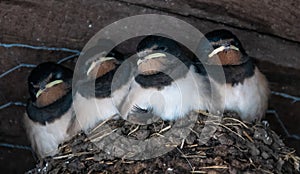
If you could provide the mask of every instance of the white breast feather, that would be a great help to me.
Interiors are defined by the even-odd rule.
[[[90,98],[88,99],[82,96],[78,93],[75,94],[73,105],[74,103],[74,108],[76,112],[76,117],[80,127],[79,129],[83,130],[86,132],[91,129],[95,127],[98,123],[111,117],[115,115],[120,115],[118,108],[124,97],[128,94],[128,90],[129,86],[124,84],[121,88],[113,92],[112,97],[102,98]]]
[[[101,99],[93,98],[86,98],[82,96],[78,93],[76,93],[74,103],[74,107],[77,121],[78,121],[81,130],[87,131],[92,128],[98,123],[118,113],[117,109],[115,107],[111,98],[105,98]]]
[[[178,79],[168,86],[163,87],[162,91],[155,88],[142,88],[137,82],[133,82],[131,89],[121,110],[121,115],[125,118],[134,110],[134,106],[138,106],[143,109],[152,108],[155,115],[159,116],[165,120],[173,120],[184,116],[192,110],[201,109],[205,109],[205,94],[200,93],[203,86],[202,81],[200,83],[198,78],[194,71],[194,67],[191,67],[187,75],[183,78]]]
[[[34,122],[28,118],[27,114],[25,112],[24,118],[25,128],[31,143],[31,145],[34,150],[38,155],[39,157],[44,158],[42,157],[52,156],[56,154],[58,149],[58,145],[71,138],[71,137],[67,132],[68,127],[69,127],[72,114],[71,108],[70,110],[65,113],[60,119],[58,119],[51,123],[46,123],[46,125],[42,125],[38,123]]]
[[[239,83],[238,85],[232,87],[231,84],[221,85],[215,82],[213,83],[217,86],[217,90],[221,93],[223,100],[224,105],[225,103],[225,110],[228,110],[237,112],[243,120],[250,121],[257,119],[261,119],[265,112],[267,106],[269,91],[267,82],[265,78],[257,68],[255,68],[255,75],[249,78],[245,79],[243,84]]]

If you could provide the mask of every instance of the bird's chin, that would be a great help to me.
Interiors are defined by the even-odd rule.
[[[151,75],[159,73],[161,71],[152,70],[149,70],[145,71],[140,71],[139,74],[146,75]]]
[[[140,64],[138,67],[138,73],[141,74],[146,75],[150,75],[158,73],[160,71],[155,67],[154,67],[149,64],[143,63],[144,64]]]
[[[244,63],[242,59],[243,58],[242,54],[238,51],[232,50],[228,50],[230,51],[223,51],[213,56],[208,59],[207,64],[212,65],[239,65],[243,63]]]
[[[168,67],[166,65],[165,61],[162,61],[158,59],[154,59],[152,60],[148,60],[143,62],[138,65],[138,71],[140,74],[147,75],[157,74],[157,73],[166,71]]]

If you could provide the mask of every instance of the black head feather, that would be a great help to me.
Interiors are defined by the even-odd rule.
[[[165,52],[173,55],[174,56],[179,58],[182,54],[180,47],[176,41],[172,39],[166,37],[154,35],[150,35],[141,40],[137,47],[137,52],[139,52],[143,51],[147,49],[150,49],[154,51],[161,52]]]
[[[134,78],[135,80],[144,87],[155,87],[160,89],[164,86],[170,85],[175,79],[179,78],[184,77],[190,67],[192,63],[190,59],[186,56],[185,52],[186,48],[182,45],[176,41],[170,38],[164,36],[156,35],[150,35],[143,38],[140,42],[137,47],[138,56],[142,59],[149,54],[154,53],[166,53],[168,61],[168,68],[162,72],[158,72],[157,74],[148,75],[144,75],[140,74]]]
[[[210,42],[211,45],[214,49],[219,47],[222,46],[227,46],[232,45],[238,48],[239,48],[240,52],[244,55],[246,55],[246,53],[240,41],[231,31],[225,29],[222,29],[218,30],[214,30],[205,34],[206,39]]]
[[[46,84],[53,81],[58,80],[62,80],[69,83],[71,81],[73,74],[72,70],[69,69],[61,65],[57,64],[53,62],[46,62],[41,64],[40,64],[35,68],[32,70],[28,78],[28,83],[29,91],[31,98],[32,102],[36,100],[36,95],[39,89],[44,89]]]

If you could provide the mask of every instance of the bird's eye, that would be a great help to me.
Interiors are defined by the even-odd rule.
[[[62,77],[62,73],[58,73],[55,75],[55,79],[61,79]]]

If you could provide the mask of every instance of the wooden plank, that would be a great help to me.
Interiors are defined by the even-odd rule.
[[[221,7],[214,5],[215,1],[210,3],[203,0],[193,1],[186,1],[168,0],[166,4],[159,1],[147,1],[125,0],[127,1],[114,0],[96,1],[98,0],[82,1],[78,0],[74,1],[63,2],[54,0],[50,1],[45,1],[26,0],[24,1],[0,1],[0,42],[24,43],[36,45],[43,45],[61,47],[67,47],[81,49],[90,38],[98,31],[107,25],[120,19],[133,15],[153,13],[171,15],[181,19],[193,25],[204,33],[217,28],[226,28],[232,30],[240,38],[249,54],[254,57],[285,66],[299,68],[300,64],[298,57],[300,54],[300,46],[299,42],[290,41],[288,37],[284,35],[277,37],[273,31],[279,32],[281,30],[268,30],[261,25],[263,24],[270,25],[265,21],[252,23],[250,19],[257,20],[253,15],[248,17],[249,9],[239,16],[237,11],[235,17],[226,13],[231,8],[237,9],[249,5],[249,8],[258,8],[259,5],[265,8],[273,4],[267,0],[260,4],[249,4],[248,2],[243,6],[234,4],[235,0],[231,0],[225,3],[225,11],[220,10]],[[297,28],[299,22],[295,24],[291,23],[290,27],[286,27],[285,23],[288,23],[285,18],[274,15],[273,20],[277,17],[278,21],[276,26],[282,23],[287,29],[291,30],[290,34],[299,36]],[[293,10],[299,4],[297,3],[288,11],[286,5],[281,4],[282,10],[286,10],[286,13],[299,14]],[[276,8],[274,7],[276,14],[282,12],[276,3]],[[258,16],[265,17],[261,11],[257,12],[253,10]],[[286,4],[293,2],[290,0]],[[284,36],[286,39],[279,38]],[[234,9],[229,11],[233,13]],[[228,15],[219,15],[223,13]],[[213,13],[218,10],[218,13]],[[260,32],[267,32],[265,34]]]
[[[264,0],[260,1],[252,0],[243,1],[237,0],[220,0],[216,1],[206,0],[192,0],[188,1],[176,0],[161,1],[153,0],[120,0],[128,3],[159,10],[171,13],[194,17],[226,25],[243,29],[254,30],[263,33],[267,33],[291,40],[296,41],[300,41],[300,22],[299,18],[300,14],[300,1],[294,0],[277,1],[271,0]]]

